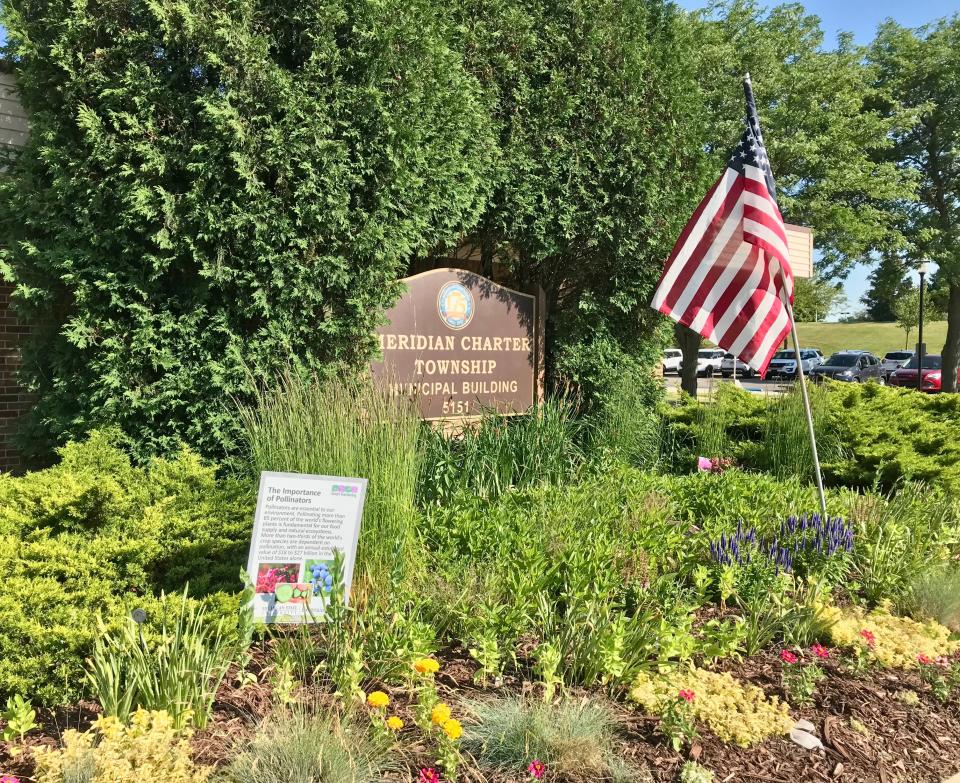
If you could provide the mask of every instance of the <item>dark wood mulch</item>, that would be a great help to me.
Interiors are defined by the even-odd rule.
[[[793,711],[793,716],[811,721],[826,749],[809,752],[785,738],[776,738],[747,749],[721,742],[703,727],[694,746],[683,755],[672,752],[657,734],[658,718],[636,711],[623,701],[609,701],[621,727],[621,754],[657,783],[674,783],[685,759],[693,758],[714,772],[716,783],[835,783],[937,783],[960,770],[960,705],[956,698],[946,705],[938,703],[913,672],[878,670],[853,678],[837,660],[825,661],[826,678],[819,684],[811,704]],[[256,724],[271,710],[272,698],[265,674],[265,651],[256,651],[250,668],[262,677],[241,687],[232,672],[219,692],[211,724],[193,737],[195,759],[203,764],[220,764],[255,731]],[[450,649],[441,654],[443,666],[436,680],[442,697],[454,704],[483,696],[501,696],[536,689],[519,674],[507,675],[498,683],[475,684],[476,665],[461,649]],[[32,770],[31,748],[41,745],[56,745],[65,728],[85,729],[96,716],[97,705],[86,703],[42,715],[42,728],[28,735],[25,751],[11,755],[12,745],[0,743],[0,773],[19,775],[27,781]],[[775,652],[767,652],[739,662],[727,660],[717,667],[763,689],[768,695],[781,695],[779,679],[780,665]],[[420,765],[431,765],[430,748],[418,743],[416,729],[408,728],[402,731],[403,762],[410,772],[389,776],[394,780],[413,780]],[[482,771],[468,764],[462,775],[465,783],[501,783],[525,779]],[[374,683],[392,696],[391,712],[401,715],[412,728],[412,714],[404,691]],[[321,703],[333,703],[329,694],[313,690],[310,697]]]

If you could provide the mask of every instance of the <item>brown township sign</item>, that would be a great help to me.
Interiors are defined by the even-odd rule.
[[[378,330],[382,360],[372,363],[373,376],[388,387],[391,394],[408,396],[418,401],[424,419],[450,419],[480,414],[486,408],[505,414],[521,413],[537,399],[542,332],[537,323],[537,298],[499,285],[479,275],[462,269],[442,268],[405,278],[406,292],[386,314],[389,323]]]

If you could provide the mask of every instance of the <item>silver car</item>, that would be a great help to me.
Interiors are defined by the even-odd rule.
[[[882,371],[887,378],[896,370],[904,367],[914,355],[916,351],[910,350],[899,350],[886,353],[881,363]]]
[[[777,352],[771,361],[767,371],[767,376],[791,379],[795,379],[797,375],[797,364],[795,351],[791,349]],[[800,349],[802,371],[806,375],[823,362],[823,356],[815,349]]]
[[[742,377],[749,378],[753,376],[754,372],[748,365],[737,358],[737,359],[730,353],[726,353],[721,362],[720,369],[722,377],[727,378],[731,377],[734,372],[734,361],[736,361],[736,373],[738,377]]]

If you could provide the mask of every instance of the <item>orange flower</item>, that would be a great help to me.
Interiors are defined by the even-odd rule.
[[[415,662],[413,666],[416,672],[423,674],[433,674],[437,672],[440,667],[438,662],[431,658],[423,658]]]

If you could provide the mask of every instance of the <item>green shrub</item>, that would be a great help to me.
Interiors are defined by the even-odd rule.
[[[186,450],[173,459],[156,459],[142,467],[135,467],[117,444],[116,433],[94,433],[85,441],[65,446],[57,466],[20,477],[0,475],[0,625],[0,694],[20,693],[47,705],[80,697],[84,685],[83,663],[97,634],[97,615],[103,615],[114,628],[133,607],[144,607],[152,618],[162,616],[156,596],[162,591],[180,592],[189,580],[191,596],[202,597],[212,616],[236,616],[240,583],[237,575],[246,558],[253,513],[253,498],[246,483],[216,478],[215,470]]]
[[[366,783],[383,779],[384,774],[395,770],[387,747],[373,739],[358,725],[337,722],[332,716],[308,713],[300,707],[290,712],[282,711],[276,713],[261,724],[252,740],[244,742],[244,746],[215,779],[219,783],[261,783],[265,781],[309,781],[313,783]]]
[[[905,479],[938,485],[957,495],[960,491],[960,442],[955,435],[960,429],[960,398],[956,395],[922,395],[910,390],[881,387],[875,384],[831,384],[810,390],[824,478],[828,485],[894,491]],[[728,386],[721,389],[710,403],[701,403],[688,399],[666,412],[667,426],[676,450],[675,470],[690,470],[697,455],[734,457],[744,467],[772,472],[778,476],[812,478],[809,446],[798,390],[781,397],[762,398]]]
[[[418,495],[423,503],[444,503],[460,492],[495,498],[513,488],[525,488],[540,485],[556,485],[572,478],[585,459],[580,445],[584,420],[578,419],[575,405],[566,398],[550,398],[522,416],[501,416],[488,411],[477,421],[453,433],[427,427],[424,462],[420,477]]]
[[[277,379],[276,385],[258,392],[254,406],[240,409],[251,471],[286,471],[368,479],[354,583],[355,594],[361,598],[366,588],[380,583],[396,568],[404,566],[412,559],[416,513],[414,502],[420,459],[418,448],[421,422],[409,399],[387,396],[369,382],[305,380],[289,372]]]
[[[596,702],[585,699],[565,700],[555,704],[528,701],[518,697],[472,702],[467,707],[473,718],[463,736],[462,747],[475,757],[482,766],[512,776],[524,775],[530,763],[535,760],[542,762],[553,779],[579,779],[586,778],[627,782],[640,779],[639,773],[615,754],[615,720],[607,708]]]

